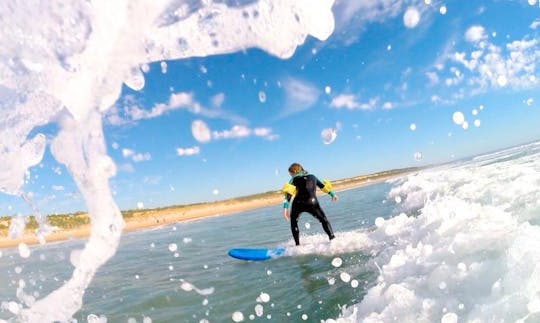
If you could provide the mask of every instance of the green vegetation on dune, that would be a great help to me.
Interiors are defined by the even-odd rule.
[[[9,228],[10,218],[11,217],[5,216],[4,217],[0,217],[0,236],[6,236]]]
[[[48,215],[47,220],[50,225],[62,229],[74,229],[79,227],[90,223],[90,220],[86,213],[80,212],[75,213],[58,215]],[[9,216],[0,217],[0,236],[7,236],[11,219]],[[33,231],[38,228],[38,224],[34,216],[28,216],[25,228],[28,231]]]

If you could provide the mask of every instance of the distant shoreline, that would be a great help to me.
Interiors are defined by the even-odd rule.
[[[282,202],[283,197],[280,191],[273,191],[264,193],[241,197],[220,201],[188,205],[172,206],[162,208],[138,210],[123,211],[125,225],[124,232],[134,231],[166,225],[179,222],[242,212],[277,205]],[[419,170],[419,168],[406,168],[377,173],[332,181],[334,190],[338,192],[344,190],[378,183],[393,178],[399,177]],[[46,242],[55,242],[89,237],[90,231],[90,223],[77,225],[68,229],[61,228],[46,237]],[[31,245],[40,243],[32,231],[27,229],[21,237],[14,239],[7,238],[7,232],[0,232],[0,248],[11,248],[23,243]],[[88,218],[87,213],[78,216]],[[277,212],[276,217],[281,213]]]

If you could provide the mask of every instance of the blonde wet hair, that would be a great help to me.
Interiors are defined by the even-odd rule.
[[[300,173],[298,172],[304,171],[303,167],[298,163],[294,163],[290,165],[288,169],[289,172],[294,175],[295,174]]]

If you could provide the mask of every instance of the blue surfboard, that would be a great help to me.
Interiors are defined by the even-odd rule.
[[[233,248],[228,251],[228,255],[234,258],[243,260],[258,261],[262,261],[278,257],[284,254],[285,248]]]

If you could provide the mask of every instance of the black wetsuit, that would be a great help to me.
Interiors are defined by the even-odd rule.
[[[321,222],[323,228],[330,240],[334,238],[333,230],[321,207],[320,206],[316,196],[316,191],[317,187],[322,189],[325,185],[312,174],[305,173],[294,177],[290,183],[296,187],[296,193],[292,205],[290,217],[291,229],[296,245],[300,245],[299,238],[299,232],[298,223],[299,215],[303,212],[307,212],[309,213]],[[291,195],[287,194],[287,200],[290,201]]]

